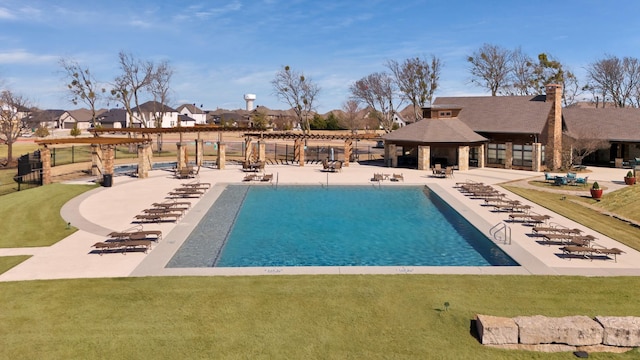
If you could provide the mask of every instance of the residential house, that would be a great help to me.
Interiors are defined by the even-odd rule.
[[[85,130],[93,126],[92,121],[92,110],[83,108],[82,109],[72,110],[65,111],[60,117],[60,128],[65,129],[72,129],[77,125],[78,129]],[[96,110],[96,121],[102,113],[106,111],[105,109]]]
[[[56,129],[61,127],[61,118],[65,111],[60,109],[49,109],[45,110],[41,110],[33,112],[29,120],[29,127],[32,131],[39,127],[43,127],[49,129]]]
[[[196,104],[184,104],[179,106],[176,110],[179,114],[186,116],[194,120],[196,124],[201,125],[207,123],[207,116],[205,112],[201,109],[202,105],[199,108],[194,105]]]
[[[149,101],[131,109],[133,116],[133,120],[127,113],[127,121],[128,127],[145,127],[149,128],[156,127],[161,127],[165,128],[178,126],[179,121],[178,116],[179,115],[178,111],[168,106],[156,101]]]
[[[104,112],[98,117],[98,121],[100,125],[105,128],[122,128],[126,126],[127,114],[126,109],[115,108]]]

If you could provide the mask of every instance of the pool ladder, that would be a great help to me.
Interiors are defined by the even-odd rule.
[[[504,222],[500,222],[492,227],[489,232],[492,237],[497,241],[501,241],[505,244],[511,244],[511,229],[508,224]]]

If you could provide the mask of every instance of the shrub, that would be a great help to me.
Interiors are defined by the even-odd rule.
[[[592,189],[596,190],[600,189],[598,182],[597,181],[593,183],[592,188]]]
[[[628,171],[628,173],[626,175],[627,178],[631,178],[634,177],[634,173],[633,175],[632,171]]]

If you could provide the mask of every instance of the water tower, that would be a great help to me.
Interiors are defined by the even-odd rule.
[[[252,111],[254,106],[254,102],[256,98],[256,95],[254,94],[246,94],[245,93],[244,98],[246,102],[246,110],[248,111]]]

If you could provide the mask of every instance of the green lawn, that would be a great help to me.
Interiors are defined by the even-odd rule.
[[[66,223],[60,215],[60,210],[63,204],[84,192],[92,189],[97,186],[52,184],[45,186],[39,187],[2,196],[0,203],[0,218],[3,224],[0,239],[0,248],[17,247],[28,247],[47,246],[55,243],[77,230],[72,227],[68,229]]]
[[[613,239],[617,240],[635,249],[640,251],[640,229],[613,217],[605,215],[586,206],[579,203],[602,207],[609,206],[621,215],[631,217],[637,210],[637,205],[640,201],[640,190],[626,188],[603,196],[602,201],[598,202],[592,199],[574,195],[564,195],[513,186],[502,185],[508,190],[532,201],[557,213],[584,225]],[[625,191],[623,196],[635,200],[635,207],[625,202],[612,200],[618,191]],[[623,204],[618,206],[613,204]]]
[[[14,267],[15,266],[31,257],[29,256],[8,256],[4,257],[0,257],[0,274],[1,274]]]
[[[506,316],[545,314],[549,316],[582,315],[640,316],[640,308],[637,303],[640,278],[542,277],[531,276],[379,275],[355,276],[332,276],[201,277],[94,279],[0,283],[0,339],[0,358],[75,359],[111,358],[116,359],[314,359],[573,359],[570,353],[549,354],[491,349],[481,345],[472,335],[472,321],[476,313]],[[640,356],[638,349],[624,355],[590,354],[593,359],[631,359]],[[450,302],[449,311],[444,311],[444,302]]]

